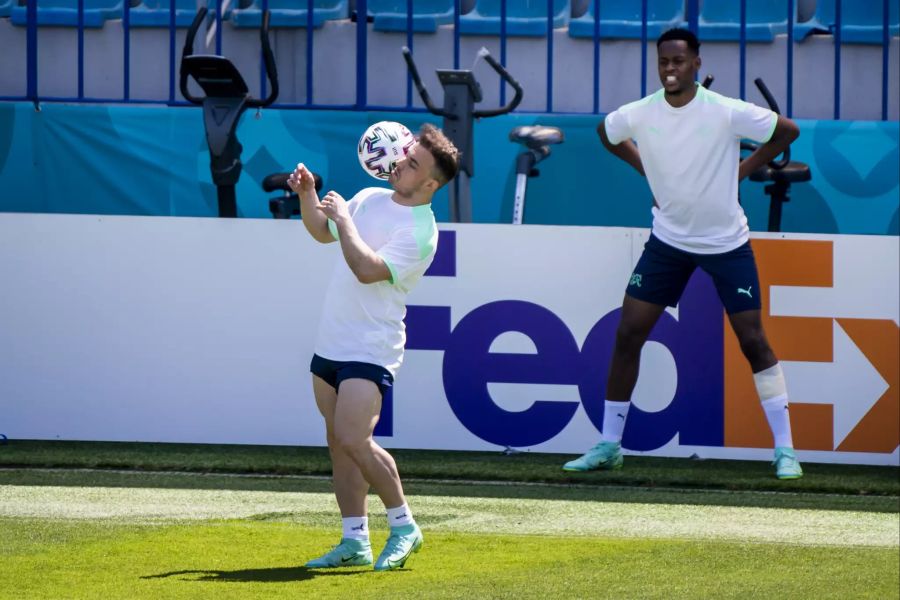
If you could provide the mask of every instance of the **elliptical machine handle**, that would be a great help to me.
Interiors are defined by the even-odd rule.
[[[279,92],[279,86],[276,66],[269,38],[269,33],[270,11],[267,9],[263,14],[260,32],[260,39],[265,67],[267,77],[270,83],[270,91],[267,97],[261,100],[250,98],[248,101],[248,107],[259,108],[271,105],[277,97]]]
[[[771,110],[780,116],[780,111],[777,102],[761,78],[757,78],[753,81],[768,104]],[[790,145],[785,150],[780,159],[768,162],[770,167],[777,170],[783,169],[790,161]]]
[[[195,37],[201,25],[207,14],[208,10],[206,6],[202,6],[198,10],[186,36],[185,42],[182,55],[182,65],[180,69],[180,78],[179,76],[180,89],[183,97],[190,102],[198,105],[202,104],[202,99],[198,97],[191,95],[188,88],[187,72],[183,67],[184,58],[192,55]]]
[[[506,105],[497,109],[474,111],[473,116],[477,118],[497,116],[508,113],[515,109],[520,103],[523,97],[523,90],[521,86],[500,63],[496,61],[486,48],[482,48],[479,52],[479,57],[484,58],[487,63],[497,72],[499,76],[515,90],[515,94],[511,101]]]
[[[414,84],[427,110],[433,114],[449,119],[453,120],[457,118],[456,116],[436,107],[433,103],[421,79],[410,50],[407,46],[403,46],[401,50]]]

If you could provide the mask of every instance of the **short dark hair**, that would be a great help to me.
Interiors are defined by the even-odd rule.
[[[452,142],[447,138],[441,130],[430,124],[426,123],[421,127],[418,137],[419,144],[429,151],[434,158],[435,162],[436,179],[443,185],[449,182],[457,175],[459,168],[459,152]]]
[[[680,40],[685,41],[689,48],[694,54],[699,55],[700,42],[699,41],[694,33],[687,29],[681,28],[673,28],[664,32],[658,39],[656,44],[658,50],[662,42]]]

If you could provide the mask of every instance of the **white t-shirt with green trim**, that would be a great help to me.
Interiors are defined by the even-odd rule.
[[[412,207],[397,204],[392,198],[393,190],[381,188],[366,188],[357,193],[348,203],[349,212],[362,240],[383,259],[391,274],[391,280],[367,284],[360,283],[343,258],[337,262],[327,290],[315,350],[319,356],[336,361],[357,361],[381,365],[394,375],[402,362],[406,337],[405,332],[406,296],[419,280],[432,262],[437,246],[438,232],[431,205]],[[338,239],[337,226],[329,220],[329,228],[333,236]]]
[[[663,89],[638,101],[625,105],[605,117],[605,129],[611,143],[616,144],[630,138],[636,141],[649,185],[658,206],[653,208],[652,233],[663,242],[685,251],[703,254],[723,253],[739,247],[749,239],[747,219],[738,201],[738,184],[739,144],[743,137],[763,144],[771,138],[777,121],[776,113],[747,102],[723,96],[698,85],[696,96],[684,107],[674,108],[665,100]]]

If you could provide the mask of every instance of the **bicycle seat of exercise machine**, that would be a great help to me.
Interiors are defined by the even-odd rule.
[[[766,165],[748,175],[750,180],[756,182],[763,182],[786,183],[805,182],[811,180],[811,172],[809,166],[804,163],[795,161],[791,161],[781,168],[776,168],[770,165]]]
[[[280,190],[290,193],[293,193],[287,182],[291,174],[289,171],[285,173],[274,173],[265,177],[262,183],[263,191],[270,192]],[[318,174],[313,173],[315,188],[317,192],[321,191],[323,184],[322,178]]]
[[[559,128],[539,125],[521,126],[515,128],[510,132],[509,137],[510,141],[516,142],[522,144],[531,149],[538,149],[547,145],[563,143],[564,139],[563,133]]]

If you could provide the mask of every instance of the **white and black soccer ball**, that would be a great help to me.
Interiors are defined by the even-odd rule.
[[[416,140],[413,134],[403,125],[397,122],[389,121],[382,121],[369,126],[361,137],[358,144],[358,156],[360,164],[366,172],[373,177],[380,180],[387,180],[391,172],[398,161],[405,157]]]

